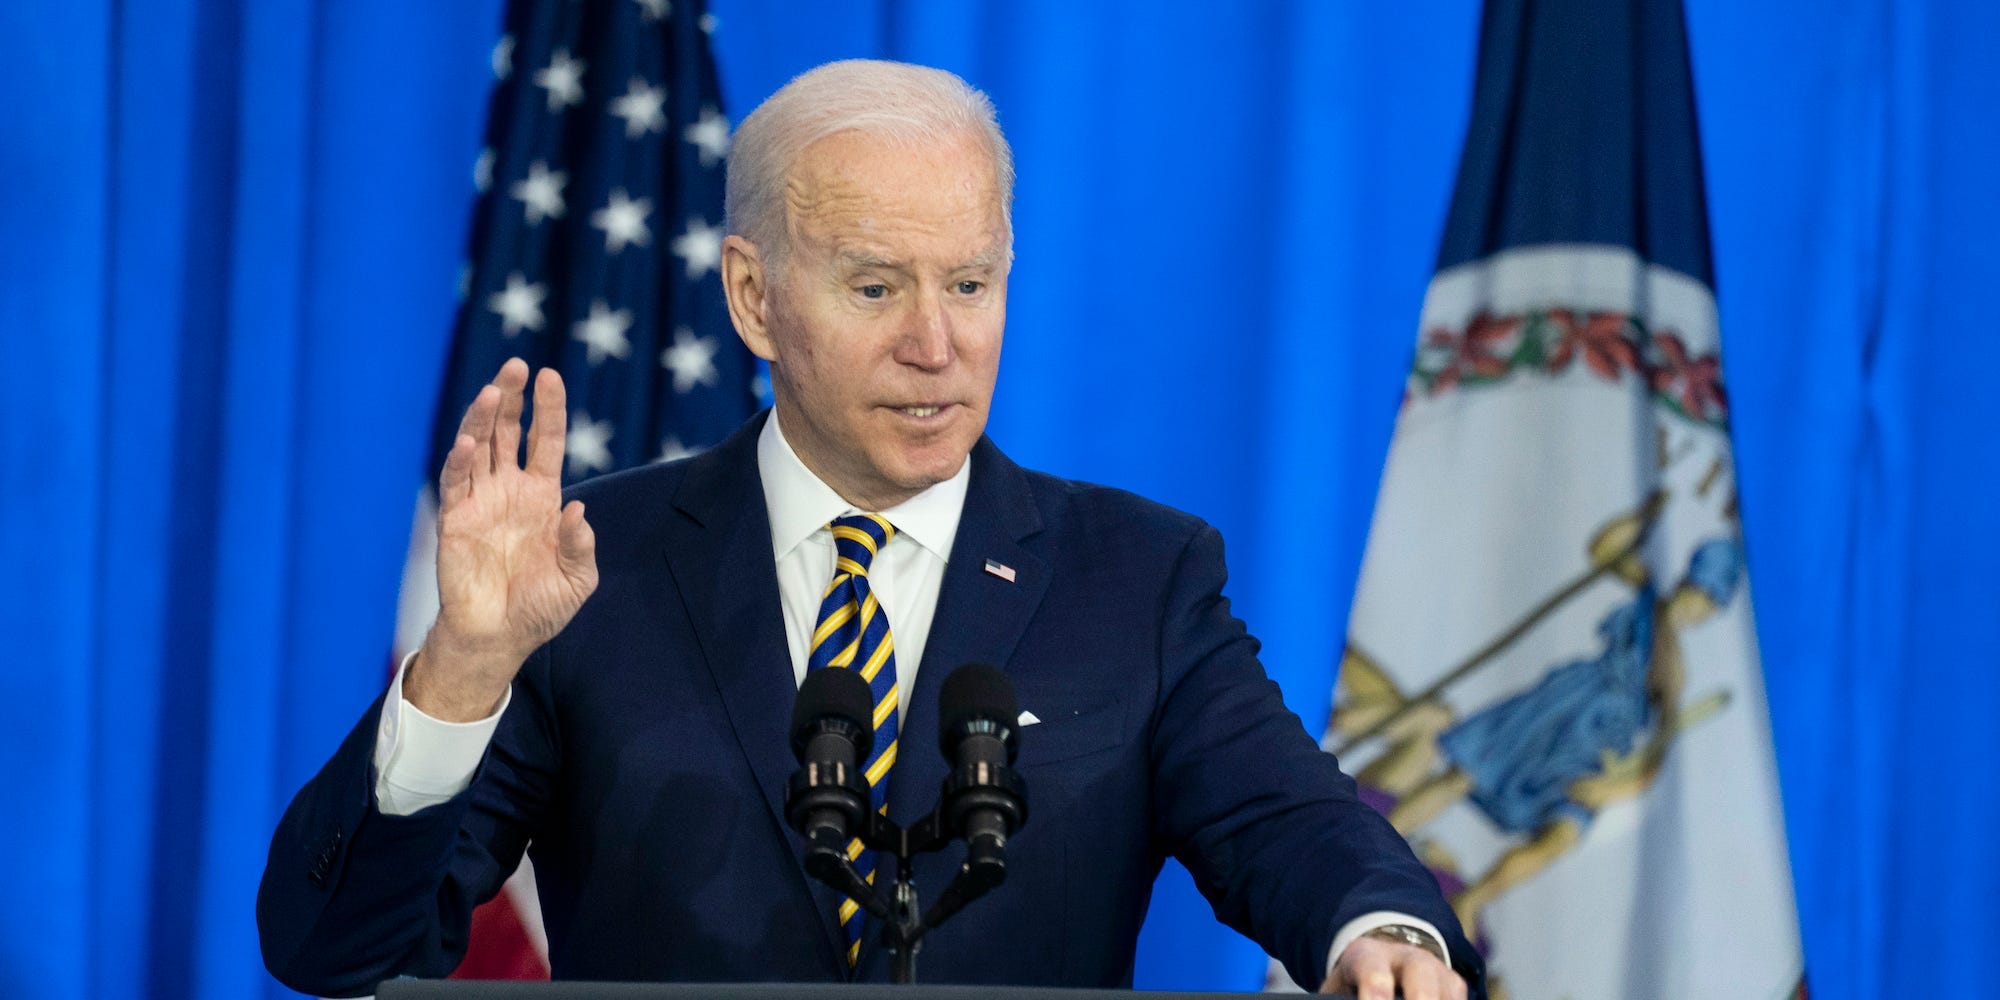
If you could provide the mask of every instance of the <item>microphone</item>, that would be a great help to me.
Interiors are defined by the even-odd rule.
[[[843,860],[849,838],[867,833],[870,811],[867,786],[859,768],[872,749],[873,737],[873,697],[867,682],[849,668],[824,668],[809,671],[796,699],[790,733],[793,750],[802,767],[789,781],[786,798],[786,817],[791,826],[815,846],[830,845]]]
[[[1004,879],[1006,839],[1027,820],[1026,786],[1010,766],[1019,752],[1019,708],[1007,674],[988,664],[963,665],[945,679],[940,695],[940,750],[956,768],[945,783],[940,810],[948,836],[965,838],[968,845],[966,873],[989,888]]]
[[[1019,749],[1019,711],[1009,678],[994,666],[969,663],[945,678],[939,695],[939,746],[954,769],[944,782],[938,806],[919,825],[906,830],[870,808],[869,791],[860,768],[872,748],[874,701],[869,685],[850,668],[825,668],[809,671],[796,700],[789,737],[801,767],[789,780],[785,800],[786,821],[807,839],[803,863],[809,876],[837,890],[883,924],[882,939],[892,955],[894,983],[914,982],[914,961],[923,934],[1006,879],[1005,842],[1027,819],[1025,783],[1010,767]],[[933,904],[919,915],[909,859],[962,838],[968,843],[965,863]],[[893,909],[848,856],[848,845],[856,838],[878,853],[878,865],[894,858]]]
[[[802,766],[789,780],[786,795],[786,821],[807,839],[803,863],[808,874],[838,891],[881,920],[891,915],[847,854],[848,843],[857,836],[865,840],[874,832],[868,790],[861,768],[873,746],[873,698],[868,683],[849,668],[825,668],[809,671],[795,702],[791,731],[791,745]]]

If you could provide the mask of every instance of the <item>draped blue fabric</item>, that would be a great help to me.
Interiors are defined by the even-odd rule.
[[[93,997],[280,996],[258,962],[250,902],[275,817],[382,684],[400,562],[451,319],[499,3],[46,0],[1,6],[0,333],[10,365],[0,398],[1,628],[12,650],[0,672],[0,763],[13,784],[0,814],[0,994]],[[725,93],[737,115],[795,73],[829,57],[889,55],[951,67],[994,94],[1021,164],[1012,317],[993,435],[1027,465],[1128,487],[1209,517],[1230,539],[1235,605],[1266,643],[1265,661],[1312,733],[1322,728],[1347,607],[1469,108],[1476,0],[1256,4],[712,0]],[[1848,1000],[1916,981],[1943,995],[1989,992],[1981,956],[1998,933],[2000,790],[1986,763],[2000,753],[2000,550],[1990,492],[2000,478],[2000,349],[1983,296],[2000,277],[1990,165],[2000,151],[2000,10],[1985,0],[1687,0],[1748,546],[1814,994]],[[1216,927],[1183,875],[1168,874],[1141,947],[1140,985],[1247,988],[1262,981],[1260,953]]]
[[[0,395],[6,444],[4,632],[12,644],[0,697],[0,766],[14,780],[0,824],[7,888],[0,910],[0,995],[63,997],[245,997],[279,992],[261,968],[250,907],[275,816],[383,683],[395,592],[427,435],[409,433],[435,392],[449,328],[497,10],[377,1],[274,0],[162,4],[54,0],[0,11],[0,97],[8,109],[1,134],[0,319],[12,376]]]

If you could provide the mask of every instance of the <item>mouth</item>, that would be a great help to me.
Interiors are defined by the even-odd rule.
[[[936,417],[949,408],[951,404],[943,403],[920,403],[904,405],[892,405],[888,408],[907,417],[919,420],[928,420]]]

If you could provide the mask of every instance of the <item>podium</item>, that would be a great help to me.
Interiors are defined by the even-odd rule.
[[[1237,993],[1145,992],[1122,990],[951,985],[835,984],[784,983],[656,984],[601,982],[508,982],[402,979],[383,982],[376,996],[381,1000],[554,1000],[559,997],[565,1000],[1134,1000],[1220,1000],[1254,995]]]

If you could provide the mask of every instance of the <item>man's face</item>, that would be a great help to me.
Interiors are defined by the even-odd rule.
[[[859,133],[840,133],[808,146],[786,181],[790,245],[780,274],[764,274],[761,323],[738,324],[753,351],[770,362],[779,417],[788,439],[806,465],[848,501],[870,511],[888,508],[957,473],[986,424],[1002,342],[1009,261],[1002,197],[988,152],[972,137],[916,149],[895,146]]]

